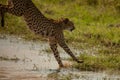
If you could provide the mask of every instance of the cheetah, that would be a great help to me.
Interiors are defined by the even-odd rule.
[[[59,19],[61,20],[56,20],[50,19],[44,16],[34,4],[32,1],[33,0],[8,0],[8,5],[4,5],[0,4],[1,8],[0,7],[1,11],[3,8],[3,13],[1,14],[7,13],[5,12],[12,14],[16,16],[23,16],[24,19],[30,30],[34,32],[35,34],[48,38],[50,47],[54,54],[54,56],[59,66],[59,68],[65,67],[64,66],[62,62],[58,51],[57,48],[58,45],[64,49],[66,53],[72,57],[72,59],[79,63],[83,63],[83,61],[82,60],[78,60],[67,45],[65,41],[63,31],[66,30],[73,31],[75,29],[74,24],[74,23],[67,18]]]

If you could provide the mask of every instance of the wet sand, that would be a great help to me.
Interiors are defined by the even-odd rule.
[[[118,75],[109,75],[103,72],[99,73],[95,72],[89,72],[85,71],[83,72],[70,67],[71,63],[66,59],[70,57],[63,51],[64,50],[59,49],[60,52],[62,57],[65,64],[68,65],[68,68],[63,69],[59,72],[57,71],[58,67],[58,65],[52,53],[46,51],[49,50],[49,46],[48,42],[41,42],[25,41],[20,38],[17,38],[13,36],[3,36],[1,37],[0,38],[0,57],[4,59],[1,59],[0,62],[0,80],[66,80],[65,78],[69,76],[70,76],[71,79],[69,80],[120,80],[120,76]],[[73,52],[77,51],[78,53],[78,50],[71,49],[73,50]]]

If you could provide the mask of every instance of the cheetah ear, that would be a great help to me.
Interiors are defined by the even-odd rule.
[[[65,24],[67,24],[69,20],[68,18],[65,18],[64,21]]]

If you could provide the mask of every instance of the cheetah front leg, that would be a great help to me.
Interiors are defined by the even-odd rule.
[[[78,60],[69,48],[66,44],[63,37],[62,39],[59,38],[58,42],[60,46],[64,49],[67,54],[68,52],[68,56],[69,54],[72,58],[74,60],[78,63],[83,63],[83,60]]]
[[[57,43],[55,39],[51,38],[50,40],[49,38],[50,46],[50,47],[54,54],[54,56],[57,61],[59,65],[59,69],[63,67],[64,67],[60,57],[59,53],[57,49]]]

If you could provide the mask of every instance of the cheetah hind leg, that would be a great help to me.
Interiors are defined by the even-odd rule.
[[[4,19],[4,13],[5,15],[4,9],[0,3],[0,9],[1,21],[1,26],[4,27],[4,22],[5,24]]]

